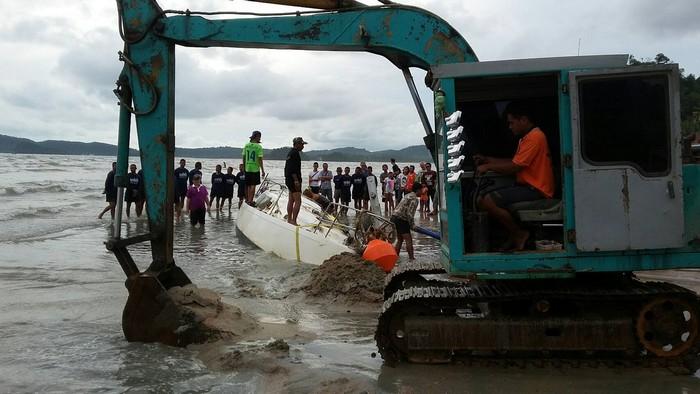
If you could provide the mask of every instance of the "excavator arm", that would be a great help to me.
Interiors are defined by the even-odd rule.
[[[173,257],[173,219],[174,181],[172,173],[174,162],[175,138],[174,127],[175,45],[198,47],[227,47],[369,52],[385,57],[403,72],[427,134],[431,133],[430,126],[408,68],[417,67],[428,71],[433,65],[478,61],[469,45],[454,28],[437,16],[419,8],[393,4],[367,8],[352,0],[286,0],[262,1],[304,6],[309,3],[327,9],[336,1],[339,8],[335,10],[298,12],[251,18],[223,19],[209,19],[204,16],[238,13],[203,13],[163,10],[155,0],[117,0],[120,32],[125,46],[119,57],[125,63],[115,90],[120,102],[119,142],[116,182],[121,194],[126,183],[131,116],[135,114],[140,155],[144,176],[149,233],[132,239],[121,239],[121,206],[117,207],[118,213],[115,225],[115,235],[106,245],[114,252],[126,275],[130,295],[123,317],[124,332],[128,340],[171,342],[144,328],[150,316],[157,316],[164,306],[144,299],[171,287],[191,283],[186,275],[175,265]],[[147,271],[141,272],[128,252],[127,245],[150,240],[153,259]]]

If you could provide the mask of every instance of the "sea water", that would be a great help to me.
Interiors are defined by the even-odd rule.
[[[96,216],[106,205],[102,191],[113,157],[0,154],[0,160],[5,166],[0,177],[0,392],[112,392],[135,391],[175,392],[256,392],[266,390],[265,375],[258,371],[211,371],[197,356],[196,351],[154,344],[126,343],[121,330],[121,313],[126,300],[125,277],[114,257],[103,247],[112,230],[108,213],[101,221]],[[407,365],[391,368],[383,365],[380,357],[371,357],[377,351],[373,338],[377,313],[338,313],[311,306],[291,304],[283,298],[290,288],[303,282],[313,267],[284,261],[256,248],[235,231],[236,207],[208,217],[204,231],[191,228],[185,219],[175,224],[175,260],[197,285],[214,289],[228,301],[238,304],[263,321],[291,321],[316,335],[312,340],[290,341],[291,350],[300,355],[297,360],[308,372],[305,376],[287,378],[291,383],[282,390],[292,392],[334,391],[332,386],[320,386],[323,375],[361,381],[377,392],[655,392],[673,393],[700,392],[700,380],[692,376],[674,376],[663,371],[588,369],[532,369]],[[423,258],[437,257],[438,243],[419,235],[416,240],[416,253]],[[123,237],[147,233],[146,217],[137,218],[125,219]],[[150,262],[148,243],[129,247],[135,261],[143,268]],[[267,161],[265,166],[274,180],[282,181],[283,161]],[[216,164],[224,164],[222,160],[202,159],[205,186]],[[435,217],[416,218],[420,225],[438,229]],[[303,173],[311,170],[311,163],[304,162]],[[345,163],[329,163],[332,171],[337,165],[356,165]],[[369,163],[378,169],[383,163]],[[190,169],[196,159],[188,159]]]

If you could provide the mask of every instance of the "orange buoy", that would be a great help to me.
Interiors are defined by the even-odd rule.
[[[376,239],[369,242],[362,256],[366,260],[374,262],[384,271],[388,273],[392,270],[398,259],[398,256],[393,245],[391,243],[378,239]]]

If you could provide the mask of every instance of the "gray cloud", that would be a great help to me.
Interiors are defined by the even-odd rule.
[[[423,131],[399,70],[379,56],[361,53],[302,52],[244,49],[176,49],[176,130],[179,146],[240,145],[255,127],[264,130],[265,147],[287,146],[291,137],[298,135],[308,136],[314,149],[347,146],[365,147],[371,150],[403,147],[421,143]],[[121,66],[115,52],[123,47],[116,29],[116,10],[113,2],[34,2],[3,0],[0,5],[4,18],[0,28],[0,50],[9,55],[0,62],[0,74],[11,77],[0,80],[0,131],[36,139],[56,138],[115,142],[118,112],[112,90]],[[655,1],[592,0],[584,2],[494,0],[489,2],[447,0],[415,0],[410,3],[422,6],[443,17],[467,38],[481,60],[570,55],[576,54],[579,37],[582,41],[582,54],[631,53],[639,57],[651,57],[662,51],[690,72],[700,73],[700,8],[695,0],[677,0],[660,4]],[[249,2],[161,0],[162,8],[211,10],[220,9],[275,11],[280,7]],[[422,85],[423,72],[416,71],[414,75],[429,113],[432,108],[430,94]]]

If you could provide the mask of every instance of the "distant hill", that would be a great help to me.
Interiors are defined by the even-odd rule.
[[[0,134],[0,153],[31,154],[91,155],[116,157],[118,146],[109,144],[93,142],[89,143],[55,140],[51,140],[36,142],[29,139],[9,136]],[[391,158],[395,158],[398,162],[407,162],[430,161],[430,156],[428,151],[424,146],[418,145],[396,150],[387,150],[371,152],[365,149],[350,147],[337,148],[326,150],[303,151],[302,160],[313,161],[387,161]],[[176,147],[175,157],[213,158],[222,159],[236,159],[241,157],[241,148],[225,146],[221,147],[193,148]],[[264,149],[265,158],[272,160],[284,160],[290,148],[284,147],[280,148]],[[130,155],[138,156],[139,152],[134,149],[130,149]]]
[[[74,155],[116,156],[117,152],[116,145],[95,142],[87,143],[56,140],[51,140],[36,142],[29,139],[9,136],[0,134],[0,153],[31,154],[51,154]],[[134,149],[130,149],[130,155],[138,155],[138,151]]]

